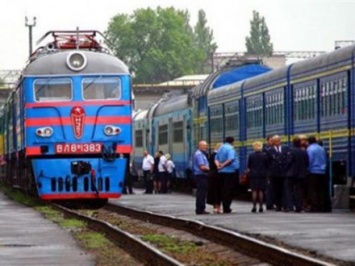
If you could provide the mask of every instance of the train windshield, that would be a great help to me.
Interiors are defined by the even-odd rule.
[[[36,79],[34,82],[34,91],[35,101],[39,102],[54,101],[70,101],[72,98],[72,94],[73,92],[71,79],[65,78],[47,78],[45,79]]]
[[[99,76],[101,77],[89,78],[84,78],[82,82],[83,94],[84,100],[92,100],[113,99],[121,99],[121,83],[119,78],[115,77],[105,77]]]

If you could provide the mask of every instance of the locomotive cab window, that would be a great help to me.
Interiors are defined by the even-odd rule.
[[[105,77],[97,77],[95,78],[84,78],[82,82],[82,84],[83,96],[84,100],[93,100],[116,99],[120,99],[121,97],[121,83],[119,78]]]
[[[72,94],[73,92],[71,79],[65,78],[49,78],[47,79],[38,79],[34,81],[34,93],[35,101],[39,102],[56,101],[70,101],[72,98]]]

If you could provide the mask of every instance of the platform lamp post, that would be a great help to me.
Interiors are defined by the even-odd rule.
[[[29,22],[27,15],[25,18],[25,26],[29,28],[29,57],[31,57],[32,53],[32,28],[36,26],[36,17],[33,17],[32,22],[33,23]]]

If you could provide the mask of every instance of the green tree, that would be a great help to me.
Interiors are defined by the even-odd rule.
[[[247,53],[260,56],[271,56],[273,52],[273,44],[272,44],[268,28],[265,21],[265,18],[260,16],[258,12],[254,10],[253,13],[253,18],[250,22],[251,27],[250,32],[250,36],[246,38],[246,43]]]
[[[0,79],[0,87],[4,86],[5,85],[5,81],[1,78]]]
[[[130,68],[135,74],[135,81],[149,83],[166,81],[180,76],[194,73],[203,59],[203,54],[198,47],[195,41],[195,35],[189,23],[189,14],[187,11],[174,9],[173,7],[165,8],[158,7],[154,10],[150,8],[135,10],[132,15],[123,14],[119,14],[112,18],[105,33],[108,40],[108,45],[115,54],[118,57],[128,64]]]
[[[210,70],[210,68],[206,68],[206,64],[209,59],[212,58],[217,48],[217,44],[214,42],[213,31],[213,30],[208,27],[207,24],[206,14],[205,14],[204,10],[199,10],[198,15],[198,20],[194,28],[195,38],[197,47],[200,53],[200,58],[199,63],[197,69],[197,73],[208,73]]]

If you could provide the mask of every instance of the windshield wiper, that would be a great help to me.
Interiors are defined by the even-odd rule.
[[[40,93],[47,85],[48,87],[49,82],[51,81],[51,77],[50,77],[46,79],[48,81],[42,85],[38,90],[35,90],[35,97],[36,99],[38,94],[38,97]],[[36,100],[37,102],[37,99]]]
[[[84,87],[83,88],[83,93],[85,93],[85,90],[93,84],[98,80],[99,80],[103,77],[102,76],[98,76],[100,77],[92,78],[94,79],[90,82]]]

